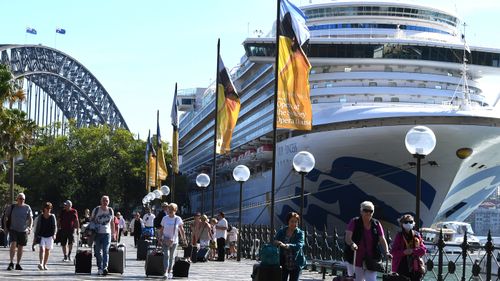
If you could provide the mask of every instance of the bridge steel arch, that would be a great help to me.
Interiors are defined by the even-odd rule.
[[[85,127],[102,124],[106,124],[114,128],[120,128],[129,129],[122,115],[111,97],[102,85],[90,71],[75,59],[68,55],[53,48],[39,45],[0,45],[0,62],[9,66],[15,78],[24,78],[29,89],[33,84],[40,89],[49,97],[62,113],[66,119],[73,119],[78,127]],[[49,102],[47,99],[47,115],[45,122],[47,124]],[[28,111],[32,111],[31,106],[33,102],[31,97]],[[37,93],[39,104],[41,94]],[[38,107],[38,116],[42,109]],[[45,107],[45,96],[43,102]],[[52,113],[52,106],[50,112]]]

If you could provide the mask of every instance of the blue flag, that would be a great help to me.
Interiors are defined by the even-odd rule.
[[[148,136],[146,141],[145,158],[145,162],[148,163],[149,163],[149,154],[151,150],[151,149],[150,132],[149,130]]]
[[[56,31],[56,33],[62,34],[66,34],[66,30],[62,28],[57,28]]]
[[[36,35],[37,33],[36,29],[29,27],[26,28],[26,33],[30,33],[31,34]]]

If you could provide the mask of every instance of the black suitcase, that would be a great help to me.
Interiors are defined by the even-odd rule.
[[[253,269],[252,276],[251,274],[252,280],[253,281],[259,281],[278,280],[282,280],[281,277],[281,266],[277,265],[267,266],[269,265],[261,265],[259,262],[258,264],[254,264]]]
[[[173,277],[188,277],[189,273],[190,266],[190,262],[185,258],[176,258],[176,260],[174,264],[172,269],[173,271]]]
[[[77,252],[75,256],[75,263],[74,261],[75,267],[75,274],[83,273],[87,274],[91,274],[92,262],[92,251],[88,250],[77,250]]]
[[[147,255],[149,246],[153,245],[151,240],[140,240],[138,241],[137,250],[137,260],[146,260]]]
[[[114,244],[110,246],[109,252],[108,271],[111,273],[118,273],[123,274],[124,272],[126,256],[126,248],[124,244],[121,244],[115,245]]]
[[[203,248],[199,249],[196,256],[196,261],[199,262],[204,262],[208,261],[208,258],[210,249],[207,247]]]
[[[192,263],[196,263],[197,261],[198,247],[196,246],[191,246],[191,261]]]
[[[165,269],[163,263],[163,253],[161,249],[153,249],[149,251],[148,251],[146,260],[145,265],[145,273],[147,277],[152,276],[163,276],[165,273]]]
[[[404,276],[397,275],[399,274],[397,273],[384,273],[382,276],[382,280],[385,281],[410,281],[410,279]]]
[[[191,245],[187,245],[189,246],[183,247],[184,254],[183,255],[184,258],[191,258],[192,253],[193,249],[193,246]]]

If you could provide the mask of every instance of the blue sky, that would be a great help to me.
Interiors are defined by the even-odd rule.
[[[176,81],[179,88],[207,87],[215,78],[217,38],[221,38],[221,53],[227,68],[233,68],[243,54],[242,41],[257,29],[269,31],[275,16],[276,1],[270,0],[145,0],[141,1],[115,0],[33,0],[13,1],[1,0],[3,9],[0,19],[0,43],[39,44],[56,48],[78,60],[102,83],[119,108],[132,132],[145,138],[149,129],[154,131],[156,127],[156,110],[160,110],[160,123],[164,140],[171,140],[170,111],[174,88]],[[415,3],[430,4],[456,9],[468,24],[467,34],[470,45],[484,45],[500,48],[500,39],[498,31],[500,1],[489,0],[475,1],[424,0]],[[38,35],[25,34],[26,26],[37,29]],[[56,27],[66,28],[66,35],[55,35]],[[305,0],[291,0],[298,5],[310,3]]]

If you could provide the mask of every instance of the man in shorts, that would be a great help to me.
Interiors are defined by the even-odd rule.
[[[15,270],[23,270],[20,263],[23,253],[23,247],[27,245],[27,239],[32,229],[33,217],[32,211],[29,205],[25,204],[25,193],[19,193],[16,198],[17,203],[11,205],[8,209],[5,217],[7,229],[8,229],[10,238],[10,261],[7,270],[11,270],[14,269],[13,259],[17,248],[17,262],[15,266]]]
[[[76,209],[72,208],[72,203],[69,199],[64,202],[64,207],[59,216],[59,220],[58,224],[60,233],[61,231],[60,238],[61,238],[60,242],[62,247],[62,251],[64,255],[63,261],[67,262],[71,261],[71,253],[74,241],[74,232],[75,228],[78,236],[80,227],[79,224],[78,213]]]

